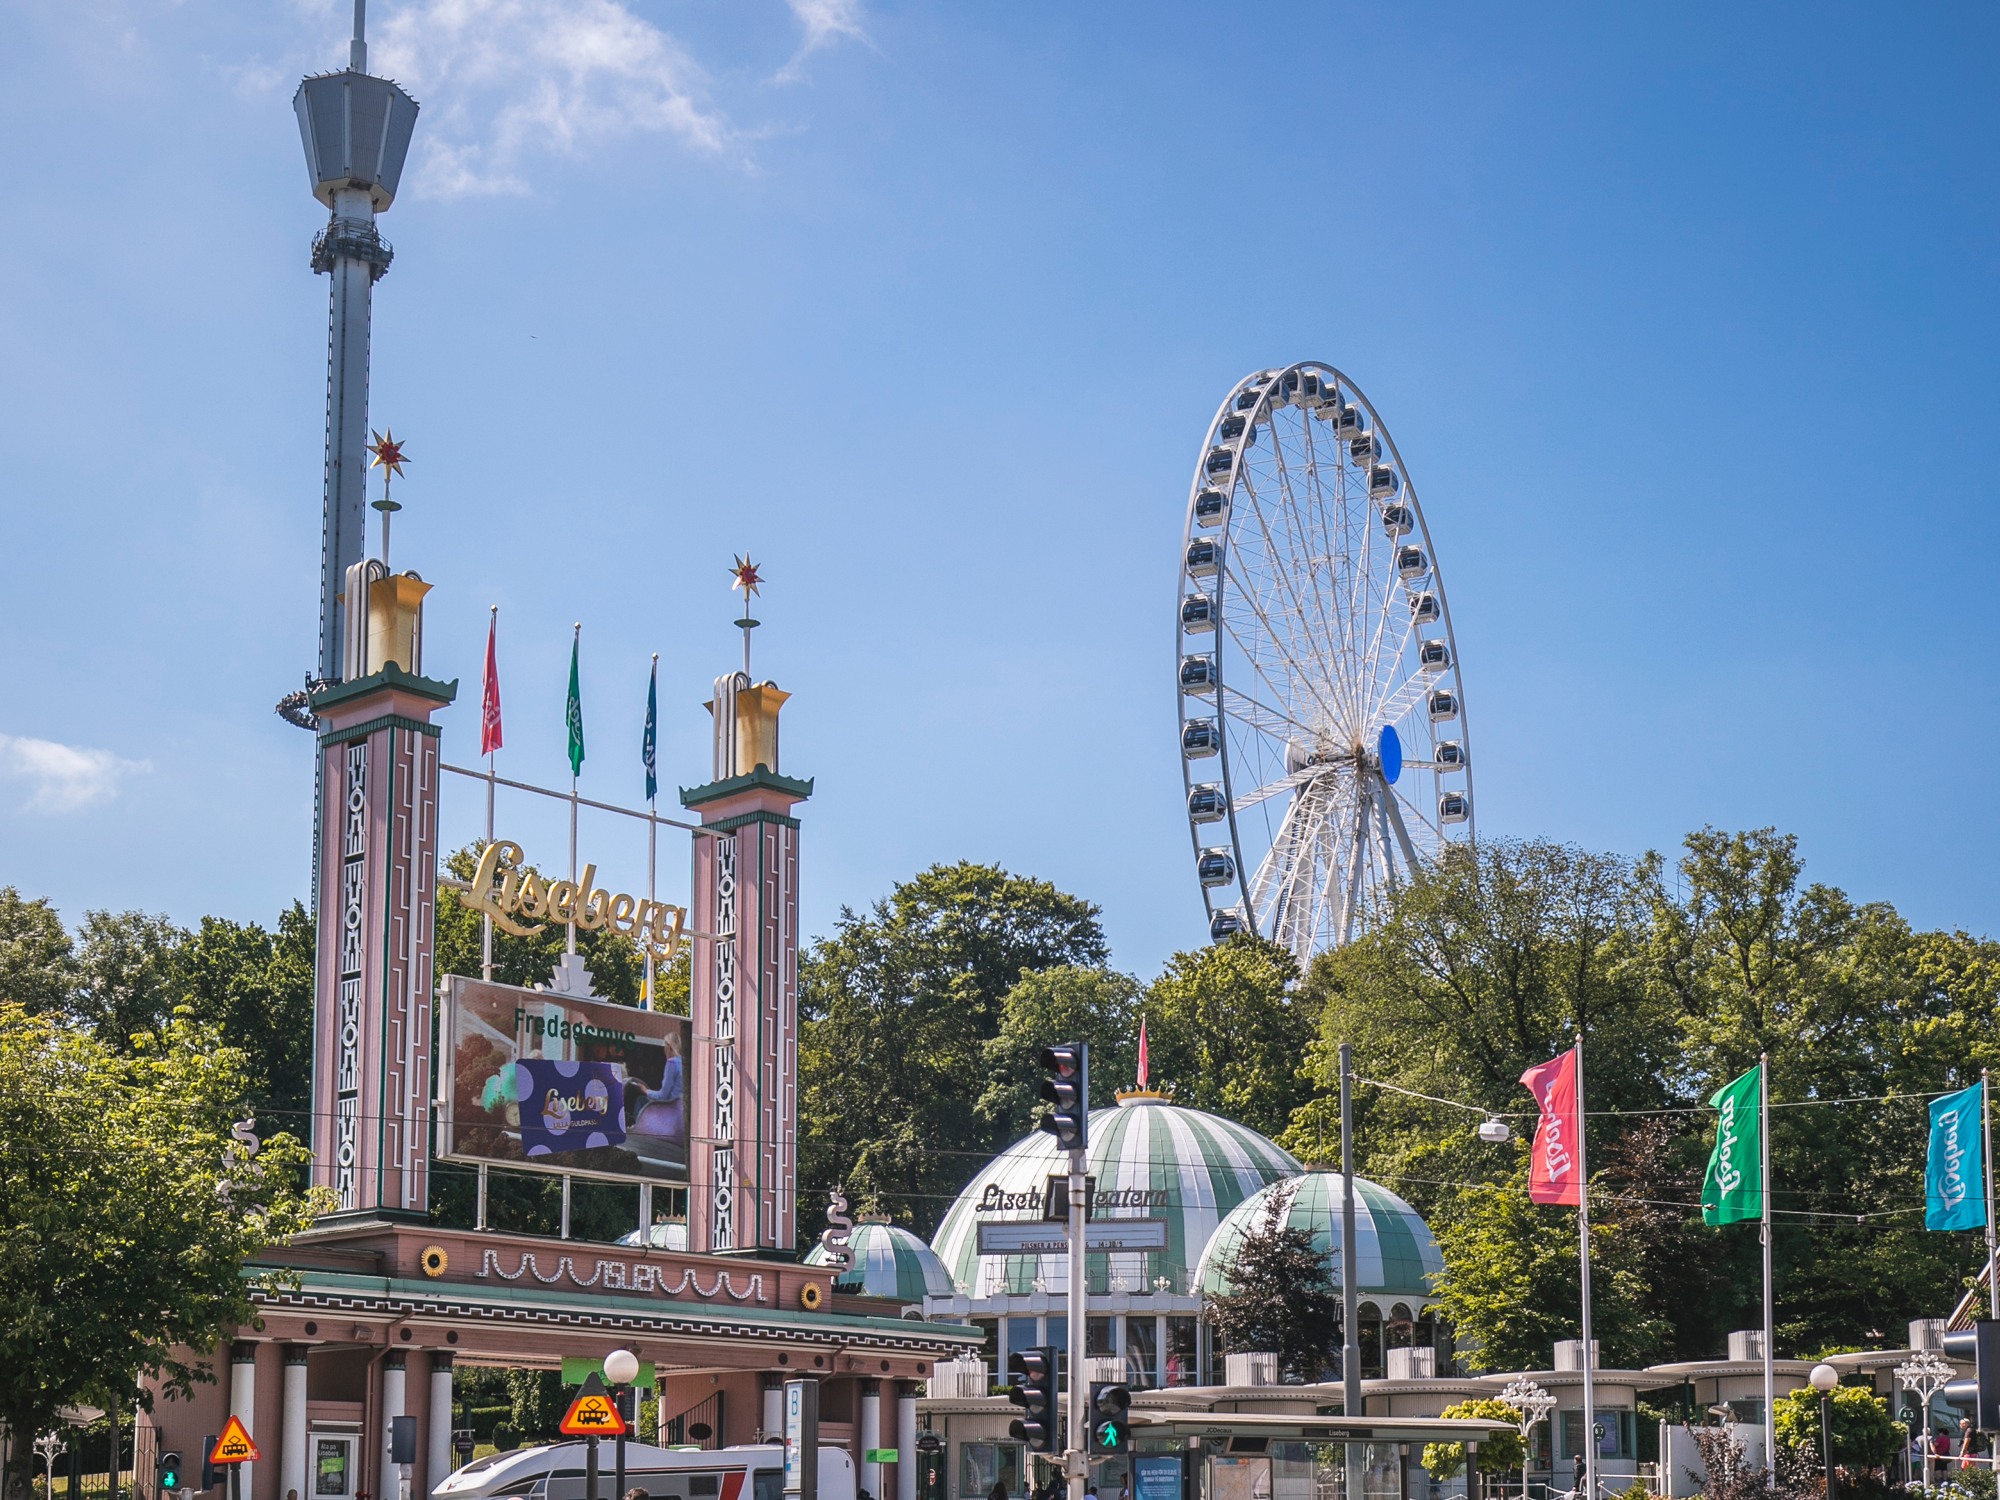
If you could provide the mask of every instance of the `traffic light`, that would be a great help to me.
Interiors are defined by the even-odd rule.
[[[1028,1451],[1052,1454],[1061,1451],[1055,1414],[1057,1373],[1056,1350],[1053,1346],[1039,1346],[1009,1355],[1009,1371],[1012,1381],[1008,1393],[1009,1401],[1023,1409],[1023,1415],[1010,1423],[1010,1435],[1025,1444]]]
[[[1949,1358],[1974,1364],[1975,1374],[1972,1379],[1954,1381],[1944,1387],[1941,1394],[1947,1401],[1971,1411],[1975,1428],[1986,1432],[2000,1431],[2000,1321],[1980,1320],[1970,1330],[1947,1333],[1942,1338],[1943,1351]]]
[[[1129,1386],[1119,1383],[1092,1383],[1090,1387],[1090,1426],[1088,1450],[1092,1456],[1125,1455],[1130,1449],[1130,1430],[1129,1413],[1131,1394]]]
[[[165,1492],[180,1489],[182,1481],[182,1458],[178,1451],[168,1451],[160,1454],[158,1461],[158,1484],[161,1491]]]
[[[201,1450],[202,1457],[201,1488],[204,1492],[214,1489],[219,1482],[212,1456],[218,1441],[217,1435],[209,1435],[204,1438]]]
[[[1044,1048],[1039,1055],[1040,1066],[1050,1075],[1041,1084],[1040,1097],[1054,1106],[1040,1123],[1040,1128],[1053,1134],[1060,1148],[1067,1151],[1083,1151],[1087,1147],[1088,1053],[1087,1044],[1067,1043]]]

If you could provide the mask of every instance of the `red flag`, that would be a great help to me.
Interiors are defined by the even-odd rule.
[[[1143,1015],[1138,1046],[1137,1073],[1137,1084],[1140,1089],[1146,1088],[1149,1072],[1149,1059],[1146,1024]]]
[[[490,754],[503,746],[500,688],[498,682],[496,640],[497,634],[497,609],[489,623],[489,634],[484,673],[480,754]]]
[[[1578,1168],[1582,1123],[1581,1103],[1576,1086],[1580,1048],[1574,1047],[1550,1061],[1526,1071],[1519,1081],[1534,1094],[1541,1112],[1532,1148],[1529,1196],[1534,1203],[1580,1206],[1582,1185]]]

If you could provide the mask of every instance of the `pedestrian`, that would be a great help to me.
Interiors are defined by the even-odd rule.
[[[1977,1468],[1980,1462],[1978,1456],[1983,1450],[1983,1444],[1980,1433],[1975,1430],[1969,1419],[1961,1419],[1961,1436],[1959,1468]]]
[[[996,1479],[995,1483],[987,1495],[987,1500],[1009,1500],[1009,1492],[1003,1479]]]
[[[624,1500],[650,1500],[650,1495],[647,1489],[636,1486],[625,1491]]]
[[[1948,1458],[1951,1454],[1951,1438],[1948,1429],[1941,1427],[1933,1432],[1931,1450],[1934,1460]]]

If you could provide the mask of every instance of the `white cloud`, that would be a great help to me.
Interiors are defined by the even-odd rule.
[[[26,782],[30,791],[22,810],[33,812],[62,813],[76,811],[110,799],[127,777],[150,769],[149,763],[126,760],[107,750],[72,746],[37,738],[0,734],[0,780]]]
[[[803,78],[803,64],[813,54],[832,42],[843,37],[873,46],[862,25],[862,6],[859,0],[786,0],[805,33],[798,50],[777,76],[778,82],[792,82]]]
[[[542,152],[577,154],[606,140],[646,133],[663,133],[702,153],[720,158],[742,155],[742,143],[724,114],[706,102],[708,78],[679,41],[615,0],[415,0],[370,25],[370,70],[397,78],[425,105],[409,186],[439,196],[526,192],[525,163]]]

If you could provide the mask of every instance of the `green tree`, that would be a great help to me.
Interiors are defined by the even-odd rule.
[[[1840,1385],[1831,1394],[1829,1420],[1833,1461],[1837,1467],[1874,1468],[1885,1466],[1907,1440],[1904,1427],[1893,1419],[1887,1403],[1862,1386]],[[1776,1399],[1773,1409],[1777,1441],[1808,1460],[1808,1470],[1815,1472],[1823,1469],[1820,1394],[1809,1387],[1802,1387]]]
[[[1319,999],[1299,991],[1297,963],[1287,949],[1245,935],[1209,947],[1175,954],[1145,992],[1143,1008],[1148,1027],[1151,1074],[1156,1083],[1172,1088],[1175,1102],[1223,1115],[1273,1136],[1283,1130],[1294,1109],[1310,1098],[1315,1090],[1300,1065],[1318,1029]]]
[[[1099,967],[1109,956],[1095,906],[1040,882],[987,865],[936,865],[897,887],[864,916],[844,907],[833,934],[816,942],[800,960],[800,1200],[807,1223],[831,1184],[841,1181],[860,1205],[882,1211],[928,1234],[966,1178],[1003,1143],[994,1122],[973,1108],[985,1092],[985,1044],[1000,1033],[1004,999],[1025,975],[1063,966]]]
[[[1525,1150],[1518,1173],[1504,1185],[1468,1185],[1442,1201],[1431,1223],[1446,1267],[1435,1288],[1442,1311],[1456,1332],[1461,1354],[1474,1370],[1545,1369],[1557,1341],[1576,1337],[1580,1307],[1580,1255],[1573,1209],[1531,1204],[1526,1193]],[[1607,1365],[1631,1367],[1648,1362],[1664,1330],[1634,1252],[1633,1238],[1612,1224],[1592,1224],[1593,1330]]]
[[[11,1001],[40,1014],[58,1014],[67,1012],[75,980],[73,944],[55,909],[46,899],[24,899],[15,886],[0,887],[0,1002]]]
[[[74,946],[74,983],[67,1011],[101,1041],[117,1050],[127,1049],[134,1034],[157,1030],[180,998],[179,951],[186,934],[165,917],[134,910],[116,914],[96,909],[86,912]]]
[[[1031,1131],[1042,1108],[1038,1087],[1045,1075],[1038,1062],[1040,1049],[1058,1042],[1083,1041],[1090,1045],[1091,1104],[1094,1109],[1111,1105],[1115,1091],[1132,1083],[1136,1064],[1139,986],[1132,977],[1099,968],[1061,966],[1025,976],[1004,996],[999,1033],[983,1045],[986,1088],[976,1108],[996,1139],[1009,1142]]]
[[[1481,1474],[1503,1474],[1520,1470],[1525,1460],[1525,1448],[1517,1430],[1490,1433],[1478,1446],[1478,1469]],[[1421,1465],[1433,1478],[1448,1480],[1463,1474],[1466,1464],[1465,1444],[1460,1443],[1427,1444],[1422,1451]],[[1512,1423],[1519,1421],[1520,1414],[1517,1409],[1497,1399],[1481,1398],[1456,1403],[1442,1410],[1439,1416],[1451,1419],[1487,1420]]]
[[[176,962],[185,999],[194,1016],[212,1025],[247,1057],[249,1099],[264,1117],[309,1136],[316,951],[315,926],[302,904],[296,901],[282,913],[275,934],[256,924],[206,916],[180,946]]]
[[[1312,1381],[1320,1378],[1341,1346],[1341,1296],[1327,1261],[1315,1247],[1311,1231],[1286,1224],[1293,1194],[1282,1186],[1271,1191],[1256,1222],[1245,1233],[1226,1271],[1229,1290],[1206,1298],[1201,1315],[1231,1353],[1274,1352],[1282,1369]]]
[[[290,1135],[271,1135],[257,1156],[225,1166],[233,1122],[243,1115],[248,1085],[247,1059],[212,1028],[181,1014],[126,1055],[17,1003],[0,1002],[0,1423],[15,1435],[45,1432],[65,1405],[122,1403],[148,1372],[180,1394],[207,1375],[196,1361],[221,1335],[252,1316],[246,1261],[311,1222],[311,1203],[296,1189],[307,1153]],[[17,1467],[28,1450],[25,1439],[12,1445]]]

